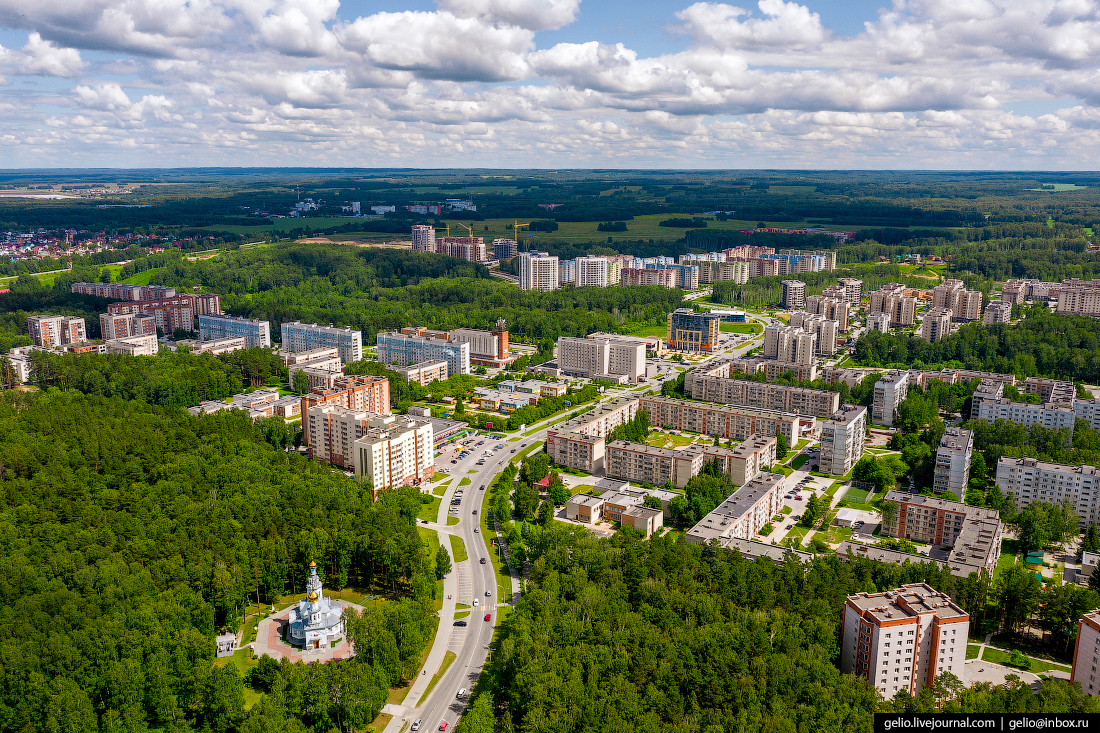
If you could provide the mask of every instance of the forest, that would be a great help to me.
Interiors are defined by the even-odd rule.
[[[200,417],[134,400],[51,390],[43,393],[0,392],[0,550],[6,571],[0,575],[0,661],[0,730],[143,730],[147,729],[233,731],[332,729],[340,718],[362,725],[375,717],[390,686],[416,672],[420,652],[432,629],[434,579],[429,554],[414,525],[421,501],[417,489],[384,490],[374,501],[369,484],[362,484],[267,441],[263,428],[238,411]],[[248,602],[275,603],[285,594],[302,593],[308,561],[315,558],[329,590],[352,587],[385,596],[375,612],[355,621],[350,630],[360,653],[354,663],[324,666],[282,665],[249,684],[272,692],[246,713],[242,705],[244,681],[233,666],[212,668],[215,632],[239,628]]]

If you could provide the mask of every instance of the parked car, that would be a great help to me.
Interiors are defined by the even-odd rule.
[[[453,625],[457,627],[463,627],[467,626],[467,622],[464,620],[458,620],[454,621]]]

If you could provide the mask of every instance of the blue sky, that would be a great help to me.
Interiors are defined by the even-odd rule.
[[[896,3],[763,0],[742,3],[584,0],[79,0],[0,0],[0,108],[7,165],[378,165],[524,167],[1036,168],[1073,169],[1100,152],[1100,0],[900,0]]]

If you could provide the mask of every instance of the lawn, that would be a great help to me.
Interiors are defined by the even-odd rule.
[[[421,526],[417,526],[419,537],[426,543],[429,553],[429,557],[433,558],[438,551],[439,547],[438,535],[436,531]],[[435,582],[435,597],[433,603],[436,611],[441,610],[443,602],[444,592],[444,581],[440,579]]]
[[[456,562],[462,562],[468,560],[468,556],[464,541],[461,537],[452,534],[450,537],[453,559]]]
[[[156,273],[161,271],[166,268],[154,268],[136,274],[120,282],[135,285],[149,285],[152,278]]]
[[[652,337],[667,338],[668,332],[667,325],[648,325],[638,327],[631,331],[629,335],[643,337]]]
[[[791,468],[797,469],[801,468],[809,459],[809,456],[805,454],[798,454],[795,458],[790,464]]]
[[[439,670],[433,677],[430,683],[421,697],[421,700],[426,700],[436,685],[449,668],[456,658],[457,655],[451,651],[447,651],[445,657]]]
[[[587,493],[592,494],[595,492],[595,486],[586,484],[580,484],[574,486],[570,488],[571,494],[583,493]]]
[[[441,497],[445,494],[449,484],[442,484],[433,488],[433,495]]]
[[[460,487],[465,486],[473,484],[472,483],[471,479],[467,477],[465,477],[459,482],[458,486]]]
[[[844,496],[844,501],[850,504],[856,504],[869,505],[868,498],[870,493],[865,489],[860,489],[850,486]]]
[[[1031,665],[1029,672],[1038,673],[1053,671],[1071,672],[1071,667],[1053,663],[1043,660],[1030,657]],[[987,646],[981,658],[983,661],[987,661],[1008,666],[1012,666],[1009,662],[1011,656],[1010,652]]]
[[[437,497],[433,497],[430,503],[423,503],[418,514],[419,519],[435,522],[438,516],[438,511],[441,499]]]
[[[757,334],[762,333],[763,329],[759,324],[751,323],[722,323],[720,327],[722,332],[748,334]]]
[[[980,645],[976,644],[967,644],[966,657],[967,660],[973,659],[977,659],[979,650],[980,650]]]
[[[457,525],[460,521],[458,517],[452,516],[448,516],[447,521],[447,526]]]
[[[679,448],[691,445],[695,440],[691,437],[654,432],[646,439],[646,444],[657,447],[668,447]]]

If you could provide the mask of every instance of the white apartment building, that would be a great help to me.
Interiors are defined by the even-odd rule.
[[[645,359],[646,347],[644,342],[611,339],[564,337],[560,337],[558,341],[557,362],[559,369],[567,375],[594,378],[606,378],[613,375],[623,375],[630,383],[637,384],[645,375],[646,363]]]
[[[919,332],[921,337],[930,342],[935,342],[944,338],[951,333],[952,311],[944,307],[933,307],[925,315]]]
[[[436,253],[437,251],[435,227],[427,225],[414,225],[411,232],[412,244],[412,250],[419,252]]]
[[[1028,426],[1037,423],[1051,429],[1074,428],[1076,416],[1075,410],[1064,407],[1058,407],[1048,404],[1037,404],[1017,402],[1004,398],[983,400],[978,407],[977,417],[992,422],[999,418]]]
[[[1075,646],[1071,678],[1071,682],[1080,683],[1082,691],[1087,695],[1094,696],[1100,693],[1100,683],[1098,669],[1100,665],[1100,610],[1094,610],[1085,614],[1079,621]]]
[[[867,679],[884,698],[890,699],[900,690],[916,697],[924,687],[933,685],[937,675],[948,672],[966,683],[965,662],[969,615],[944,594],[923,583],[916,583],[882,593],[860,593],[848,597],[845,606],[841,642],[841,672]]]
[[[378,361],[388,366],[407,366],[427,361],[447,361],[448,375],[470,374],[471,348],[470,343],[438,339],[430,336],[416,336],[395,331],[378,333],[376,337],[376,352]]]
[[[794,326],[767,326],[764,332],[764,358],[783,362],[801,364],[812,364],[817,350],[817,335]]]
[[[217,340],[231,338],[244,338],[246,348],[267,348],[271,346],[270,329],[270,323],[265,320],[242,318],[227,315],[213,314],[202,314],[198,316],[200,337],[203,340]]]
[[[806,311],[812,314],[818,315],[828,320],[834,320],[838,322],[840,331],[847,331],[849,326],[851,307],[847,301],[843,299],[821,295],[815,295],[806,297]]]
[[[939,495],[949,490],[961,498],[965,498],[970,469],[974,441],[973,430],[950,426],[945,429],[937,450],[934,471],[933,492]]]
[[[352,462],[356,475],[369,479],[375,491],[395,486],[418,484],[430,478],[434,473],[433,441],[434,435],[432,421],[411,419],[405,416],[392,415],[374,415],[367,422],[366,429],[361,436],[354,440],[352,447]]]
[[[28,316],[27,321],[28,333],[35,345],[47,348],[56,348],[63,345],[79,343],[86,340],[85,320],[81,317],[55,316]]]
[[[781,486],[785,477],[781,474],[760,472],[733,493],[715,509],[706,515],[686,533],[685,538],[689,543],[702,544],[727,538],[753,539],[759,531],[782,507]]]
[[[845,299],[852,308],[858,308],[860,304],[863,281],[859,279],[851,278],[838,278],[837,285],[843,287],[845,291]]]
[[[909,375],[907,371],[892,370],[888,372],[875,384],[871,418],[872,423],[889,427],[893,426],[896,419],[898,406],[904,401],[907,395]]]
[[[886,313],[879,312],[869,314],[866,319],[868,331],[878,331],[884,333],[888,333],[890,329],[891,317]]]
[[[120,354],[132,356],[155,356],[159,350],[158,338],[154,335],[137,335],[126,338],[111,340],[105,342],[106,353],[113,354]]]
[[[845,475],[853,468],[863,455],[867,417],[867,408],[863,406],[846,404],[822,424],[819,467],[822,472],[832,475]]]
[[[621,283],[621,274],[625,257],[621,256],[607,258],[607,279],[608,285],[616,285]]]
[[[586,256],[576,258],[577,274],[577,287],[607,287],[609,283],[608,276],[608,261],[607,257]]]
[[[1100,522],[1100,476],[1094,466],[1069,466],[1045,462],[1030,458],[1001,457],[997,463],[996,484],[1004,495],[1013,495],[1018,509],[1024,510],[1033,500],[1056,504],[1068,500],[1072,502],[1080,519],[1081,528]]]
[[[805,297],[805,282],[797,280],[786,280],[781,282],[781,299],[783,307],[790,310],[799,309],[804,307],[806,302]]]
[[[433,381],[444,381],[448,379],[448,369],[447,362],[443,360],[427,361],[405,367],[396,367],[395,371],[402,375],[408,380],[426,386]]]
[[[522,290],[552,291],[559,287],[558,276],[558,258],[543,252],[532,251],[519,254],[517,269],[519,276],[519,284]]]
[[[297,321],[281,324],[282,351],[301,352],[321,348],[338,348],[342,362],[348,363],[362,360],[363,349],[361,331],[344,328],[314,324],[305,324]]]
[[[1093,317],[1100,317],[1100,280],[1094,280],[1086,282],[1076,279],[1065,280],[1059,287],[1056,310],[1057,314],[1079,315]]]
[[[312,456],[333,465],[351,467],[355,459],[352,444],[366,432],[369,421],[378,414],[363,410],[355,410],[336,404],[308,405],[302,416],[304,422],[308,422],[308,429],[303,436]]]
[[[570,284],[576,285],[577,279],[577,264],[575,259],[569,260],[560,260],[558,264],[558,281],[559,285]]]
[[[1089,427],[1095,429],[1100,429],[1100,401],[1096,400],[1092,400],[1074,399],[1073,408],[1077,418],[1084,420],[1089,423]]]
[[[797,311],[791,315],[790,325],[813,334],[817,337],[816,344],[818,355],[827,356],[835,355],[837,350],[837,341],[840,325],[838,321],[827,319],[823,316],[804,311]],[[842,304],[846,308],[846,304]]]
[[[983,321],[983,325],[992,325],[998,323],[1007,323],[1011,321],[1012,308],[1012,304],[1001,300],[994,300],[989,303],[984,312]]]

